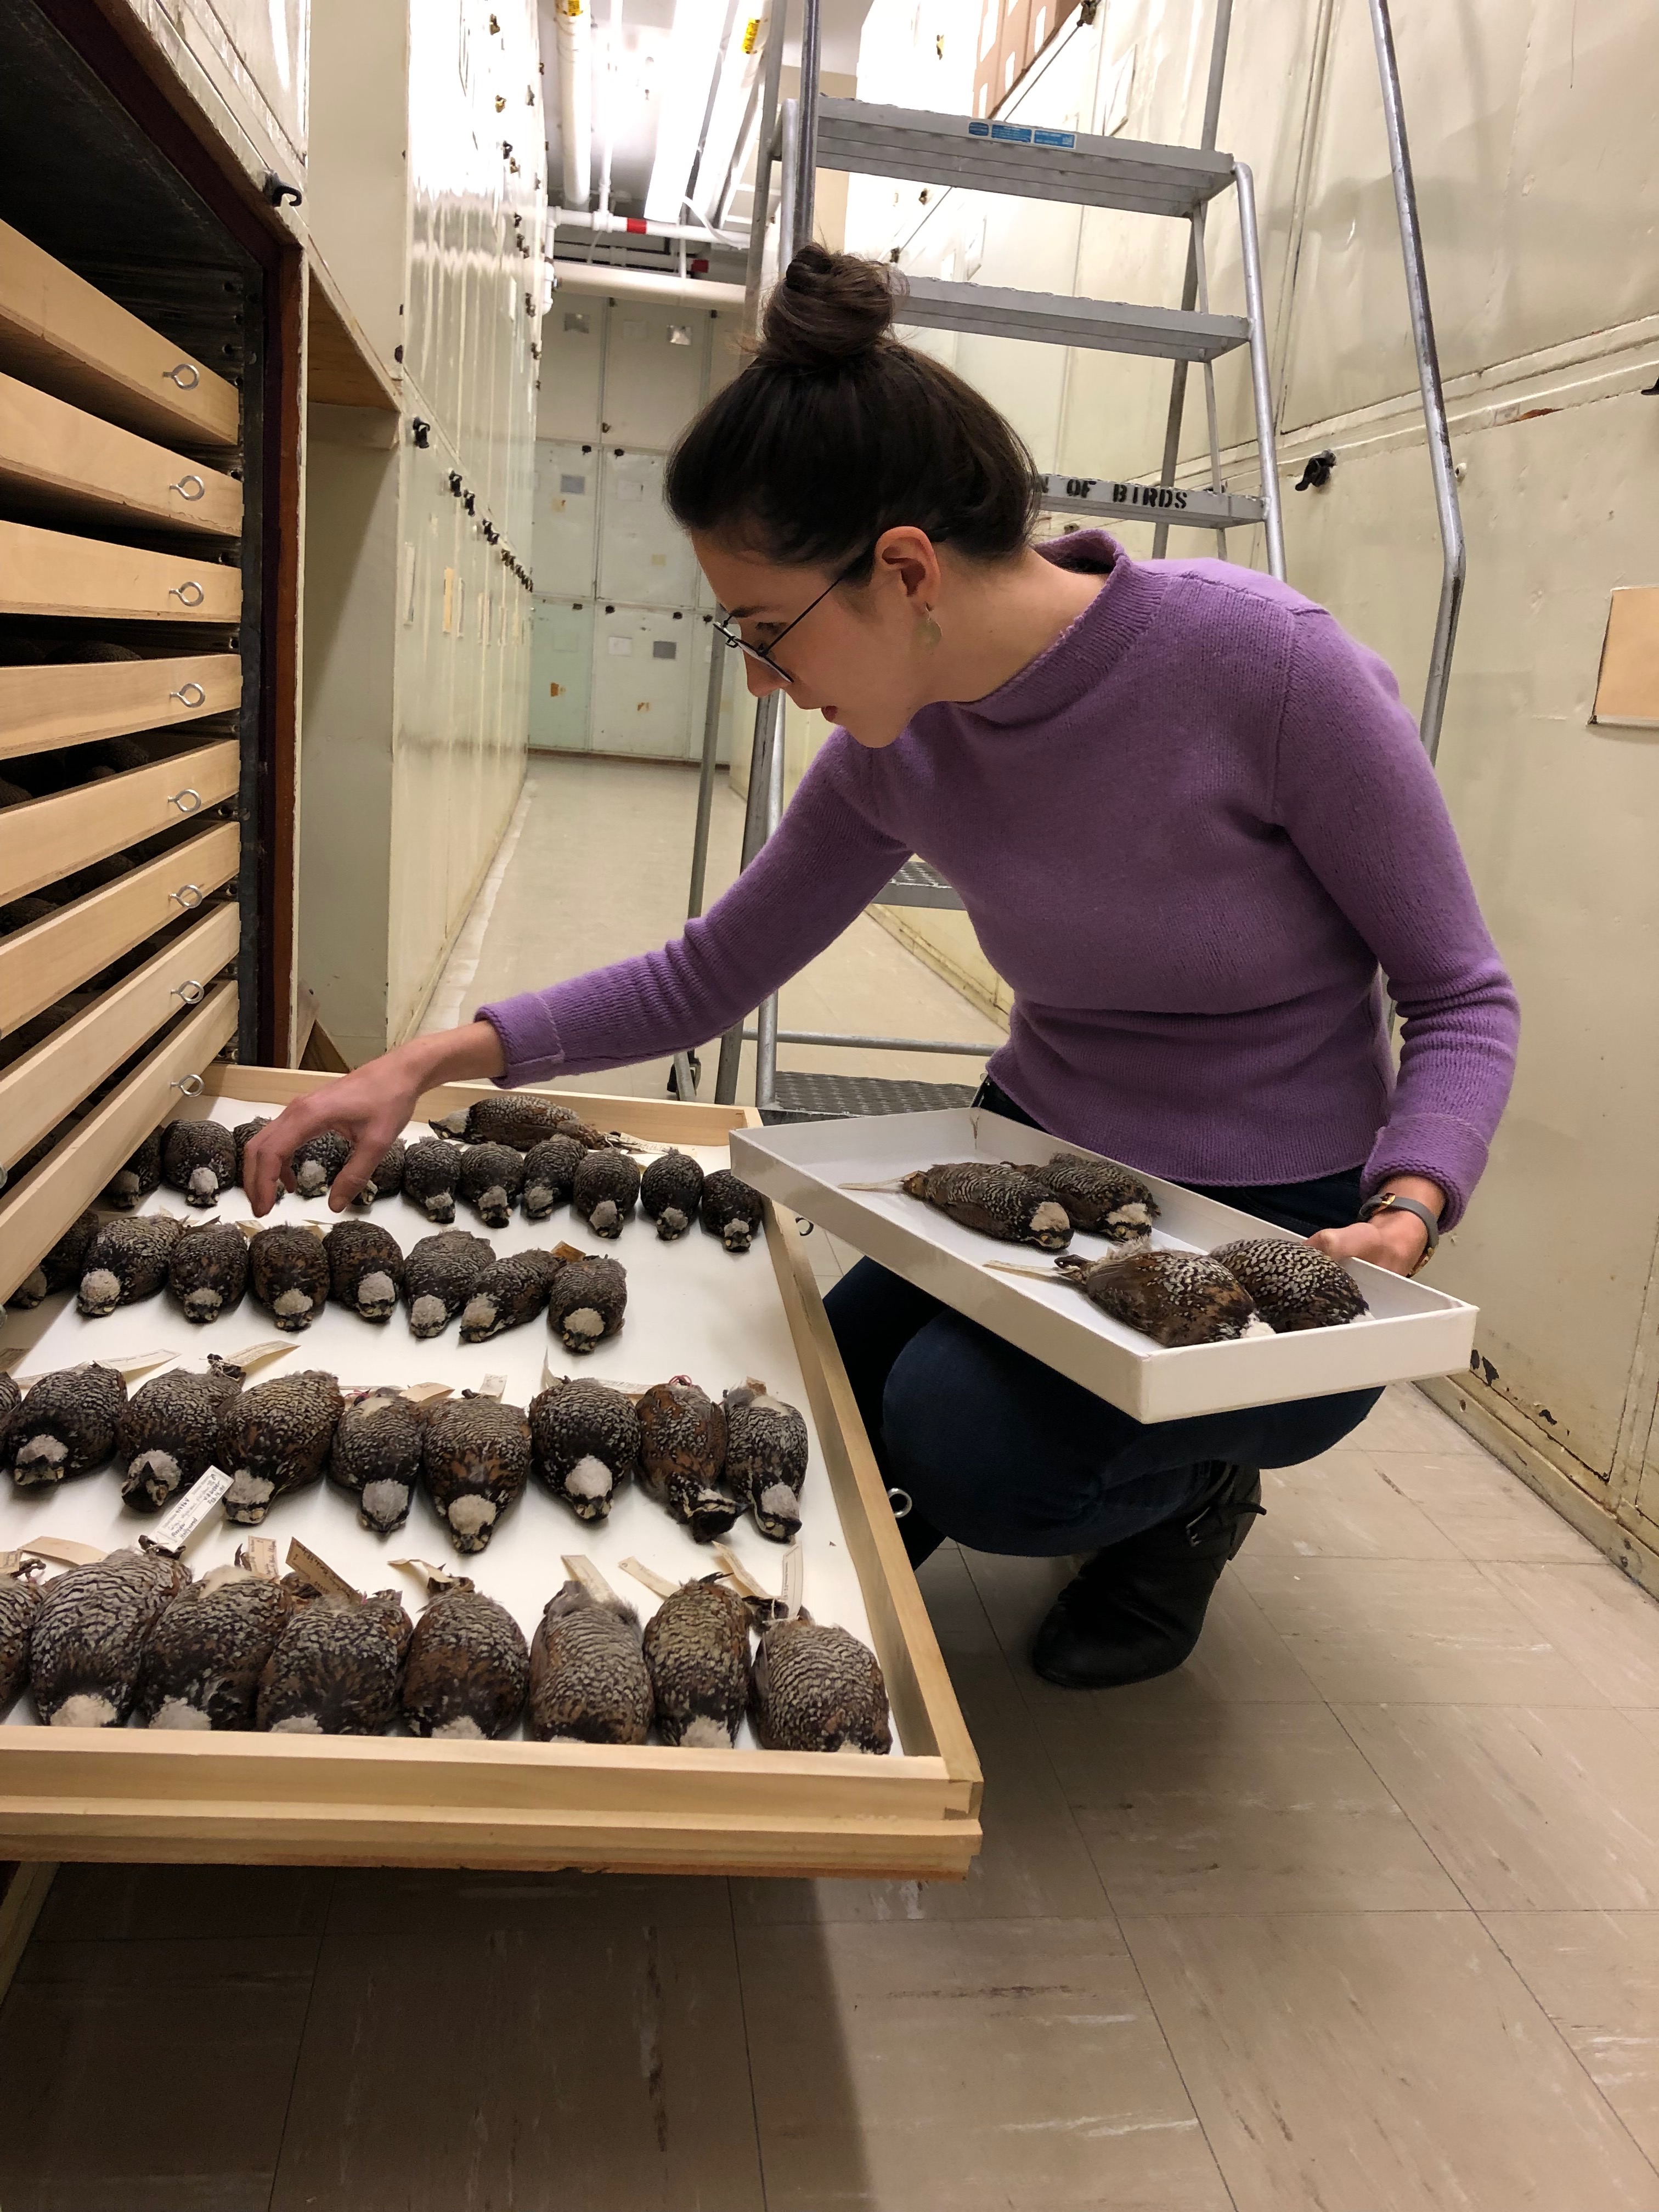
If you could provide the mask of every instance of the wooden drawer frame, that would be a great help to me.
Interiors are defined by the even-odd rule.
[[[951,1878],[963,1875],[980,1845],[981,1773],[798,1235],[768,1206],[768,1246],[905,1753],[878,1758],[515,1742],[470,1742],[13,1727],[0,1729],[0,1856],[31,1859],[283,1863]],[[623,1115],[641,1136],[712,1145],[751,1116],[744,1109],[632,1100],[592,1100],[593,1115],[607,1125]],[[217,1066],[207,1081],[213,1096],[279,1102],[319,1086],[314,1073]],[[425,1117],[489,1094],[489,1085],[457,1084],[426,1096],[416,1110]]]
[[[146,939],[191,912],[237,873],[240,848],[240,828],[233,822],[216,821],[207,831],[28,927],[0,939],[0,1037],[3,1037]]]
[[[32,755],[117,736],[191,723],[211,715],[234,714],[241,703],[241,659],[235,653],[206,653],[117,662],[66,663],[0,667],[0,759]]]
[[[0,521],[0,614],[234,625],[240,620],[242,588],[240,571],[194,549],[159,553],[20,523]]]
[[[221,539],[238,537],[242,521],[242,487],[234,478],[0,373],[0,489],[50,519],[177,531]]]
[[[57,794],[0,811],[0,899],[12,899],[49,884],[237,796],[240,775],[240,747],[228,738]],[[193,793],[198,804],[185,805]]]

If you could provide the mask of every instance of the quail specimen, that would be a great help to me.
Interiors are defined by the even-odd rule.
[[[726,1450],[726,1419],[724,1406],[711,1401],[690,1377],[680,1376],[647,1389],[636,1404],[642,1484],[647,1493],[687,1525],[696,1541],[706,1542],[727,1533],[738,1516],[738,1503],[720,1486]]]
[[[751,1380],[724,1394],[728,1437],[723,1480],[741,1507],[750,1510],[761,1533],[776,1541],[789,1542],[800,1526],[800,1496],[808,1468],[808,1433],[800,1411],[768,1393],[764,1384]]]
[[[559,1206],[570,1200],[576,1170],[590,1148],[569,1134],[558,1134],[540,1139],[526,1153],[520,1206],[526,1220],[544,1220]]]
[[[408,1304],[411,1334],[419,1340],[435,1337],[465,1309],[480,1279],[495,1265],[495,1254],[488,1241],[468,1231],[449,1229],[419,1240],[407,1256],[404,1275],[404,1296]]]
[[[586,1352],[622,1328],[627,1304],[627,1273],[620,1262],[608,1256],[576,1254],[562,1270],[550,1286],[548,1304],[550,1327],[571,1353]],[[562,1247],[561,1256],[572,1249]]]
[[[331,1285],[330,1261],[322,1237],[306,1224],[280,1224],[257,1231],[252,1239],[249,1254],[249,1276],[255,1299],[270,1312],[277,1328],[294,1334],[307,1329],[325,1305]]]
[[[344,1403],[334,1375],[320,1370],[301,1370],[246,1389],[228,1408],[222,1433],[221,1465],[233,1478],[222,1504],[226,1519],[242,1525],[259,1524],[276,1498],[320,1480]]]
[[[896,1184],[848,1185],[857,1189],[897,1189],[936,1208],[961,1226],[1007,1242],[1033,1243],[1046,1250],[1060,1251],[1070,1242],[1073,1225],[1063,1205],[1029,1173],[1014,1166],[975,1160],[939,1164],[904,1176]]]
[[[490,1143],[469,1146],[463,1151],[457,1182],[459,1195],[472,1206],[486,1226],[502,1227],[507,1224],[523,1184],[525,1157],[507,1146]]]
[[[233,1565],[216,1566],[179,1592],[156,1621],[143,1653],[136,1700],[137,1716],[149,1726],[166,1729],[252,1730],[260,1679],[293,1610],[292,1600],[279,1583]]]
[[[291,1164],[295,1179],[295,1189],[299,1196],[308,1199],[323,1196],[350,1156],[350,1141],[338,1131],[324,1130],[299,1146],[293,1153]]]
[[[592,1743],[642,1744],[653,1718],[653,1700],[636,1611],[607,1588],[595,1570],[587,1569],[586,1580],[574,1575],[548,1602],[532,1641],[527,1733],[535,1741],[568,1739]]]
[[[762,1627],[751,1676],[750,1712],[757,1738],[765,1749],[806,1752],[887,1753],[892,1747],[888,1700],[881,1669],[873,1652],[843,1627],[818,1624],[805,1611]]]
[[[403,1139],[396,1138],[382,1154],[369,1179],[353,1203],[362,1207],[370,1206],[380,1198],[399,1194],[403,1188],[406,1147]]]
[[[395,1715],[400,1669],[413,1630],[398,1593],[387,1590],[362,1598],[329,1592],[317,1595],[291,1615],[260,1676],[254,1723],[262,1732],[364,1735],[382,1733]]]
[[[336,1302],[368,1321],[387,1320],[397,1305],[404,1281],[404,1259],[400,1245],[385,1228],[362,1218],[347,1218],[337,1222],[322,1240],[329,1270],[331,1291]]]
[[[175,1370],[152,1377],[139,1387],[120,1412],[114,1449],[122,1479],[122,1496],[126,1504],[142,1512],[158,1511],[214,1464],[226,1465],[222,1456],[226,1416],[240,1393],[245,1377],[242,1369],[211,1354],[206,1371]]]
[[[651,1162],[641,1176],[639,1196],[644,1210],[655,1224],[659,1238],[672,1242],[685,1235],[697,1217],[706,1178],[701,1165],[687,1153],[672,1149]]]
[[[269,1126],[271,1116],[258,1115],[234,1127],[232,1133],[236,1150],[237,1181],[240,1185],[243,1180],[244,1160],[246,1146],[259,1131]]]
[[[726,1249],[737,1253],[748,1252],[755,1237],[761,1232],[764,1217],[762,1196],[729,1170],[719,1170],[706,1177],[700,1200],[699,1215],[704,1231],[720,1238]]]
[[[103,1222],[87,1249],[78,1289],[77,1307],[82,1316],[97,1317],[158,1293],[166,1283],[171,1253],[185,1229],[182,1222],[165,1214],[148,1214]]]
[[[1356,1282],[1339,1263],[1304,1241],[1264,1237],[1237,1240],[1216,1249],[1210,1256],[1235,1277],[1253,1300],[1259,1315],[1275,1332],[1288,1333],[1349,1323],[1370,1310]]]
[[[539,1141],[563,1131],[586,1127],[573,1109],[542,1094],[501,1090],[430,1123],[439,1135],[456,1139],[470,1145],[501,1143],[526,1153]]]
[[[235,1186],[239,1179],[239,1155],[232,1129],[211,1120],[177,1121],[167,1126],[162,1138],[161,1177],[169,1188],[183,1193],[187,1205],[205,1210],[216,1205],[221,1193]]]
[[[567,1264],[556,1252],[527,1249],[494,1263],[479,1278],[461,1314],[460,1338],[463,1342],[480,1342],[538,1318],[545,1308],[552,1285]]]
[[[426,1419],[422,1406],[398,1388],[385,1385],[349,1401],[342,1413],[331,1443],[329,1471],[331,1480],[356,1495],[360,1522],[380,1534],[391,1534],[406,1522],[420,1474]]]
[[[400,1686],[401,1712],[412,1734],[423,1737],[483,1740],[505,1735],[522,1713],[530,1686],[530,1650],[519,1624],[503,1606],[462,1577],[438,1577],[436,1591],[416,1624],[408,1650]]]
[[[89,1210],[81,1214],[42,1259],[39,1266],[15,1289],[7,1303],[14,1309],[27,1310],[38,1305],[46,1297],[76,1286],[84,1270],[86,1255],[99,1229],[98,1217]]]
[[[128,1400],[125,1381],[117,1370],[92,1362],[46,1374],[33,1383],[11,1422],[9,1444],[14,1482],[19,1490],[39,1490],[90,1474],[106,1462],[114,1449],[118,1423]]]
[[[220,1222],[186,1228],[173,1245],[167,1264],[167,1286],[189,1320],[198,1324],[209,1324],[240,1304],[245,1294],[249,1273],[249,1243],[239,1227],[232,1223]]]
[[[750,1615],[745,1602],[716,1575],[687,1583],[667,1592],[643,1630],[643,1650],[653,1693],[657,1729],[663,1743],[690,1748],[731,1748],[744,1713],[750,1689],[749,1638]]]
[[[639,1421],[633,1401],[623,1393],[587,1379],[558,1378],[533,1398],[528,1409],[534,1468],[550,1490],[583,1521],[596,1522],[607,1518],[620,1486],[637,1470],[640,1445]]]
[[[463,1155],[463,1146],[436,1138],[427,1138],[408,1146],[404,1155],[403,1191],[405,1199],[422,1208],[430,1220],[443,1225],[453,1223],[454,1200]]]
[[[594,1234],[610,1239],[617,1237],[634,1211],[641,1187],[641,1173],[635,1162],[622,1152],[594,1150],[586,1153],[576,1169],[572,1187],[572,1206],[585,1219]]]
[[[144,1650],[155,1624],[173,1596],[191,1581],[190,1571],[180,1562],[155,1550],[118,1549],[98,1562],[71,1567],[46,1585],[34,1620],[30,1651],[30,1686],[40,1719],[54,1726],[112,1727],[124,1723],[134,1700]]]
[[[121,1211],[132,1211],[159,1187],[161,1180],[163,1133],[159,1128],[149,1134],[101,1193],[105,1203]]]
[[[1244,1335],[1258,1320],[1251,1297],[1229,1271],[1206,1255],[1182,1250],[1136,1253],[1126,1258],[1066,1259],[1056,1265],[1107,1316],[1168,1348],[1232,1340]]]
[[[27,1679],[33,1629],[41,1597],[34,1578],[40,1563],[23,1560],[10,1567],[0,1561],[0,1718],[9,1711]]]
[[[489,1397],[468,1392],[432,1408],[426,1421],[422,1467],[428,1492],[459,1553],[474,1554],[485,1549],[501,1517],[524,1493],[531,1468],[530,1426],[524,1411]]]
[[[1022,1170],[1042,1184],[1063,1206],[1074,1231],[1104,1236],[1117,1244],[1144,1242],[1160,1210],[1149,1188],[1127,1170],[1106,1161],[1076,1154],[1058,1152],[1044,1165]]]
[[[23,1395],[21,1387],[9,1371],[0,1369],[0,1467],[7,1463],[14,1421],[21,1405]]]

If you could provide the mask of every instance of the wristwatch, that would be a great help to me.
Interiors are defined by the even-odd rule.
[[[1403,1211],[1413,1215],[1422,1222],[1426,1232],[1427,1241],[1423,1252],[1411,1271],[1413,1275],[1420,1271],[1437,1249],[1440,1238],[1438,1220],[1427,1206],[1408,1196],[1390,1191],[1378,1193],[1364,1201],[1358,1211],[1360,1221],[1370,1221],[1376,1214],[1388,1211]]]

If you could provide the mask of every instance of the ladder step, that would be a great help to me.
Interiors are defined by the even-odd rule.
[[[768,1124],[936,1110],[971,1105],[975,1086],[867,1077],[854,1077],[779,1069],[776,1073],[774,1105],[762,1109],[762,1120]]]
[[[914,858],[896,872],[882,891],[871,902],[872,905],[925,907],[963,911],[963,903],[958,894],[927,863]]]
[[[1207,362],[1249,343],[1249,325],[1244,318],[1187,312],[918,277],[908,278],[908,296],[896,308],[895,320],[906,327],[927,327],[1192,362]]]
[[[1086,516],[1092,520],[1138,520],[1153,519],[1172,526],[1213,530],[1254,526],[1263,519],[1263,506],[1259,497],[1191,487],[1048,475],[1042,477],[1042,511]]]
[[[1233,162],[1230,155],[1016,124],[982,121],[842,100],[819,102],[817,162],[825,168],[1004,193],[1034,199],[1094,205],[1184,218],[1234,185]]]

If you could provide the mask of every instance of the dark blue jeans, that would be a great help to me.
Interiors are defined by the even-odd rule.
[[[918,1563],[946,1537],[987,1553],[1050,1557],[1101,1549],[1188,1510],[1212,1478],[1210,1461],[1270,1467],[1296,1464],[1328,1450],[1361,1422],[1382,1394],[1373,1389],[1145,1425],[869,1260],[861,1260],[827,1296],[827,1311],[883,1475],[915,1502],[900,1524],[912,1559]],[[1201,1193],[1302,1233],[1353,1221],[1359,1199],[1358,1169],[1300,1184],[1206,1188]],[[988,1082],[976,1103],[1022,1121],[1030,1120]]]

